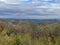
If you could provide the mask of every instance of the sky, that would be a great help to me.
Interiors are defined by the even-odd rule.
[[[0,18],[8,18],[21,19],[60,19],[60,0],[0,0]]]

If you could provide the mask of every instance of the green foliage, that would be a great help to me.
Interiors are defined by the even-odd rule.
[[[51,44],[52,45],[60,45],[60,24],[58,23],[44,24],[45,25],[35,23],[31,23],[23,21],[24,22],[16,22],[18,23],[14,22],[15,23],[11,22],[6,22],[2,25],[1,26],[3,27],[0,27],[1,28],[4,28],[0,30],[0,45],[50,45],[51,42]],[[50,40],[50,38],[51,38],[51,39]],[[52,40],[53,41],[51,41],[51,40]],[[55,42],[55,43],[54,44],[54,42]]]

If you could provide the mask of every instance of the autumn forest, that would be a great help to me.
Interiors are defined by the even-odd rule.
[[[60,45],[60,23],[51,23],[43,24],[31,22],[25,21],[14,22],[4,21],[0,21],[0,45]]]

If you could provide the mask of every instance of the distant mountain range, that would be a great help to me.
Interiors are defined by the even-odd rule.
[[[17,22],[22,21],[32,22],[39,23],[58,23],[56,22],[60,23],[60,19],[0,19],[0,20],[5,21]]]

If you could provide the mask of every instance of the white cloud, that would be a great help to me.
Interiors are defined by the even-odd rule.
[[[17,0],[0,0],[0,2],[3,2],[9,4],[19,4],[19,1]]]
[[[4,0],[0,0],[1,1],[6,1]]]
[[[15,0],[0,0],[0,10],[1,14],[0,12],[0,18],[24,18],[37,19],[47,19],[52,18],[50,19],[55,18],[60,18],[60,4],[54,3],[48,4],[50,3],[40,3],[42,2],[38,3],[26,4],[21,4],[21,1],[19,4],[19,1]],[[34,0],[33,2],[35,2]]]

